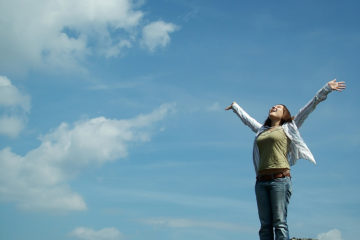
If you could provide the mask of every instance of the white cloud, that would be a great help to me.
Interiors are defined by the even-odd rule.
[[[120,231],[115,228],[104,228],[98,231],[96,231],[90,228],[79,227],[74,230],[70,233],[70,236],[77,237],[75,238],[86,240],[118,240],[123,239],[123,235]]]
[[[169,34],[177,30],[178,28],[177,26],[171,23],[167,23],[162,21],[158,21],[150,23],[143,28],[143,33],[142,45],[152,51],[159,47],[164,47],[168,45],[170,41],[170,37]]]
[[[26,112],[30,112],[30,97],[24,94],[20,93],[20,92],[11,82],[7,77],[1,76],[0,77],[0,106],[11,107],[19,107]]]
[[[141,220],[141,222],[148,225],[165,227],[172,228],[206,228],[222,230],[231,231],[237,231],[242,232],[247,231],[251,232],[255,230],[251,227],[244,226],[244,225],[227,222],[215,221],[193,220],[193,219],[171,218],[153,218],[149,219]]]
[[[214,102],[213,104],[206,107],[206,110],[211,112],[218,111],[222,110],[222,109],[219,103],[218,102]]]
[[[337,229],[333,229],[328,232],[319,234],[317,237],[319,240],[343,240],[341,234],[341,232]]]
[[[24,129],[26,120],[20,117],[13,116],[9,116],[3,115],[4,116],[0,116],[0,133],[1,135],[5,135],[9,137],[14,138],[18,136],[23,129]]]
[[[180,205],[185,206],[190,206],[206,208],[234,208],[239,209],[243,211],[247,211],[253,207],[253,202],[246,201],[242,201],[235,199],[213,196],[198,196],[182,194],[171,192],[156,192],[140,190],[128,190],[120,189],[113,192],[117,194],[113,197],[118,198],[122,198],[131,199],[131,201],[152,201],[168,203]]]
[[[39,0],[35,1],[13,0],[0,3],[0,53],[0,71],[10,71],[15,72],[32,68],[47,68],[52,67],[68,69],[81,67],[81,62],[85,60],[87,56],[94,54],[107,57],[118,57],[124,48],[130,48],[138,39],[138,32],[142,27],[142,21],[145,14],[138,8],[141,7],[140,1],[128,0],[79,0],[75,1],[69,0]]]
[[[27,115],[30,111],[30,97],[27,95],[20,92],[11,82],[7,77],[0,76],[0,107],[1,111],[0,120],[0,134],[6,135],[10,137],[16,137],[21,131],[25,126],[27,117]]]
[[[64,122],[56,129],[40,138],[41,142],[40,146],[30,151],[23,156],[17,155],[7,148],[0,151],[0,200],[16,202],[20,208],[31,210],[55,210],[59,211],[86,210],[86,204],[80,195],[71,191],[69,181],[75,177],[79,171],[89,166],[97,166],[127,156],[129,145],[133,143],[149,141],[153,130],[154,124],[164,118],[174,108],[174,104],[164,104],[150,114],[140,115],[132,119],[123,120],[109,119],[101,117],[75,123],[72,127]]]

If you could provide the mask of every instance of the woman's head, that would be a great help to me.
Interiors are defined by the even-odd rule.
[[[265,122],[264,125],[270,127],[272,126],[272,122],[275,122],[280,121],[280,125],[282,125],[287,122],[291,122],[293,119],[293,118],[290,113],[290,112],[286,106],[282,104],[279,104],[274,106],[269,110],[269,114],[268,117]]]

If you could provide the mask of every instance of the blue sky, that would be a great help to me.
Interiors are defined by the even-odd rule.
[[[360,193],[357,183],[359,165],[360,129],[357,123],[359,116],[359,75],[358,58],[360,54],[359,3],[355,1],[268,1],[106,0],[66,0],[10,1],[0,0],[0,238],[8,240],[77,240],[124,240],[256,239],[259,225],[254,190],[255,176],[251,160],[253,133],[231,112],[223,109],[233,101],[238,102],[248,113],[261,122],[265,120],[269,107],[279,103],[286,104],[293,115],[327,82],[335,78],[348,84],[343,93],[333,92],[319,105],[302,127],[301,133],[317,160],[317,166],[302,159],[292,168],[293,190],[288,219],[292,237],[316,237],[322,240],[353,240],[360,234]]]

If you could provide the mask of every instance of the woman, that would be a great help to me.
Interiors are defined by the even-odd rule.
[[[234,102],[224,110],[232,110],[239,116],[243,123],[252,129],[256,134],[253,150],[253,160],[256,173],[256,181],[255,190],[257,202],[259,218],[261,223],[259,234],[261,240],[273,240],[275,235],[275,240],[289,240],[289,233],[287,223],[287,208],[291,194],[291,183],[290,166],[294,165],[299,158],[306,159],[316,164],[315,160],[312,154],[300,135],[298,128],[300,128],[304,121],[320,102],[326,99],[328,94],[334,90],[341,91],[346,88],[345,82],[337,82],[335,78],[319,90],[312,100],[307,103],[298,113],[295,117],[291,117],[290,113],[286,106],[281,104],[273,106],[269,111],[268,117],[263,125],[251,117],[235,102]]]

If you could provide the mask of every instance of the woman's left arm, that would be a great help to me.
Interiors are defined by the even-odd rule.
[[[334,80],[328,82],[324,87],[320,89],[314,97],[297,113],[294,119],[295,123],[298,128],[300,128],[300,127],[311,112],[315,109],[318,104],[326,99],[328,94],[333,91],[339,91],[339,92],[343,91],[346,87],[346,86],[345,82],[337,82],[336,79],[332,79]]]

